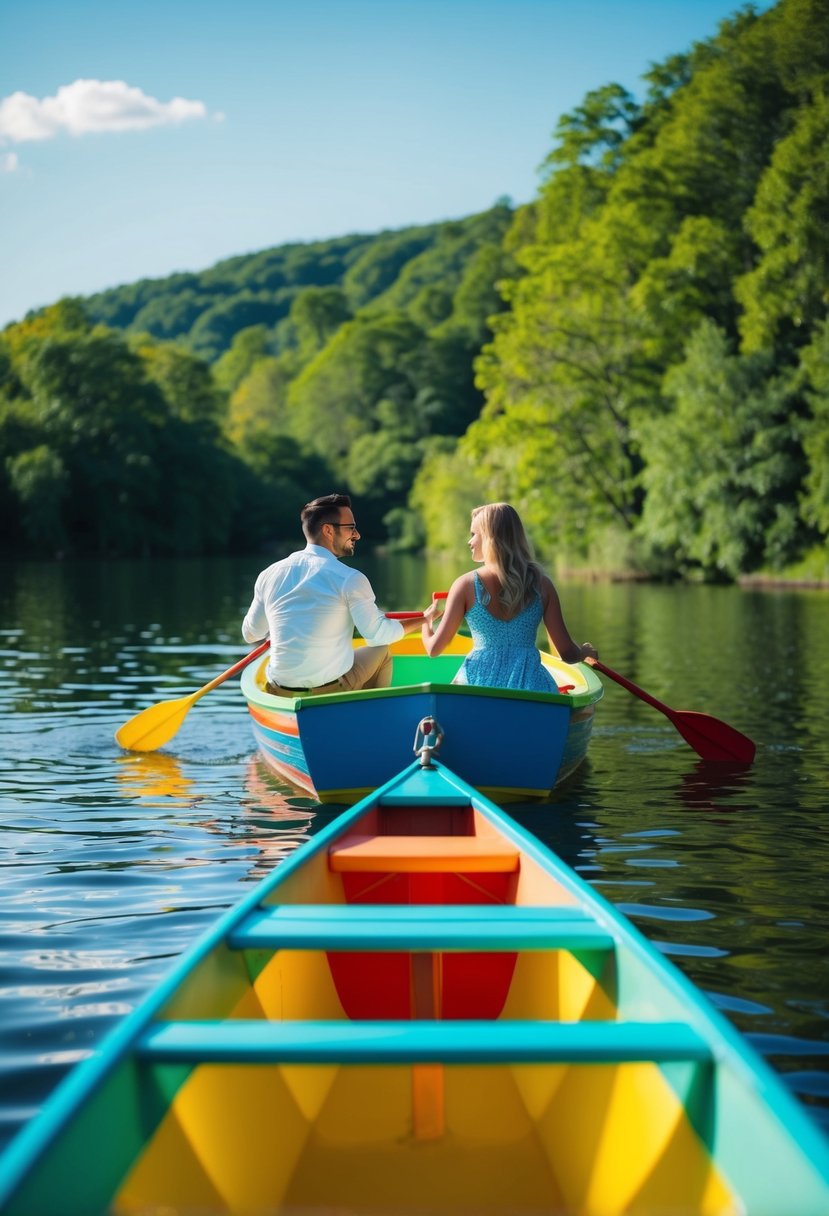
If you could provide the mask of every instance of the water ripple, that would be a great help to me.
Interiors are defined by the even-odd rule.
[[[255,560],[158,563],[87,563],[6,567],[0,585],[0,719],[6,760],[0,803],[0,1142],[30,1118],[63,1075],[161,979],[175,958],[231,904],[335,814],[275,780],[256,757],[236,681],[228,681],[195,706],[169,748],[144,756],[123,754],[112,739],[116,728],[146,705],[192,692],[239,658],[238,627],[259,564]],[[823,600],[803,594],[744,594],[733,589],[596,586],[566,588],[566,614],[601,645],[610,662],[654,694],[714,713],[758,739],[758,759],[750,770],[698,761],[665,718],[613,685],[600,706],[589,763],[551,805],[508,809],[627,915],[747,1036],[829,1131],[829,815],[829,641]],[[422,597],[423,570],[419,566],[408,603],[395,583],[400,567],[387,560],[370,573],[389,607],[409,608]],[[728,665],[704,660],[714,638]],[[785,681],[764,678],[769,671],[790,673]]]

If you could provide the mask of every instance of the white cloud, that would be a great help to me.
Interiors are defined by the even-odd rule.
[[[9,152],[0,156],[0,173],[15,173],[19,168],[19,162],[17,153],[13,152]]]
[[[69,85],[61,86],[55,95],[39,99],[23,92],[16,92],[0,100],[0,142],[18,143],[52,138],[62,132],[77,136],[92,132],[109,132],[132,131],[204,118],[207,112],[203,102],[176,97],[168,102],[162,102],[121,81],[104,81],[80,79]]]

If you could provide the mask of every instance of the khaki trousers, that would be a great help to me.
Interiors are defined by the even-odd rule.
[[[337,679],[324,685],[302,690],[284,688],[269,681],[266,685],[266,691],[279,696],[316,695],[341,691],[352,691],[365,688],[376,688],[389,686],[391,680],[393,660],[388,646],[363,646],[355,649],[353,667]]]

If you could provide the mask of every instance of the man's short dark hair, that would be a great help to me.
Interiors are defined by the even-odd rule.
[[[351,508],[351,501],[350,496],[340,493],[332,493],[315,499],[305,505],[301,513],[301,521],[304,534],[310,540],[314,540],[319,536],[322,526],[327,523],[335,523],[339,521],[341,508]]]

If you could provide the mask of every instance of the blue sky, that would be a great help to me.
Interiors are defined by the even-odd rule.
[[[137,279],[206,268],[224,257],[281,244],[458,217],[485,209],[504,194],[520,204],[534,197],[558,117],[579,103],[587,91],[615,80],[637,94],[648,65],[715,33],[719,22],[740,7],[736,0],[289,0],[130,0],[0,0],[0,326],[64,295],[84,294]]]

